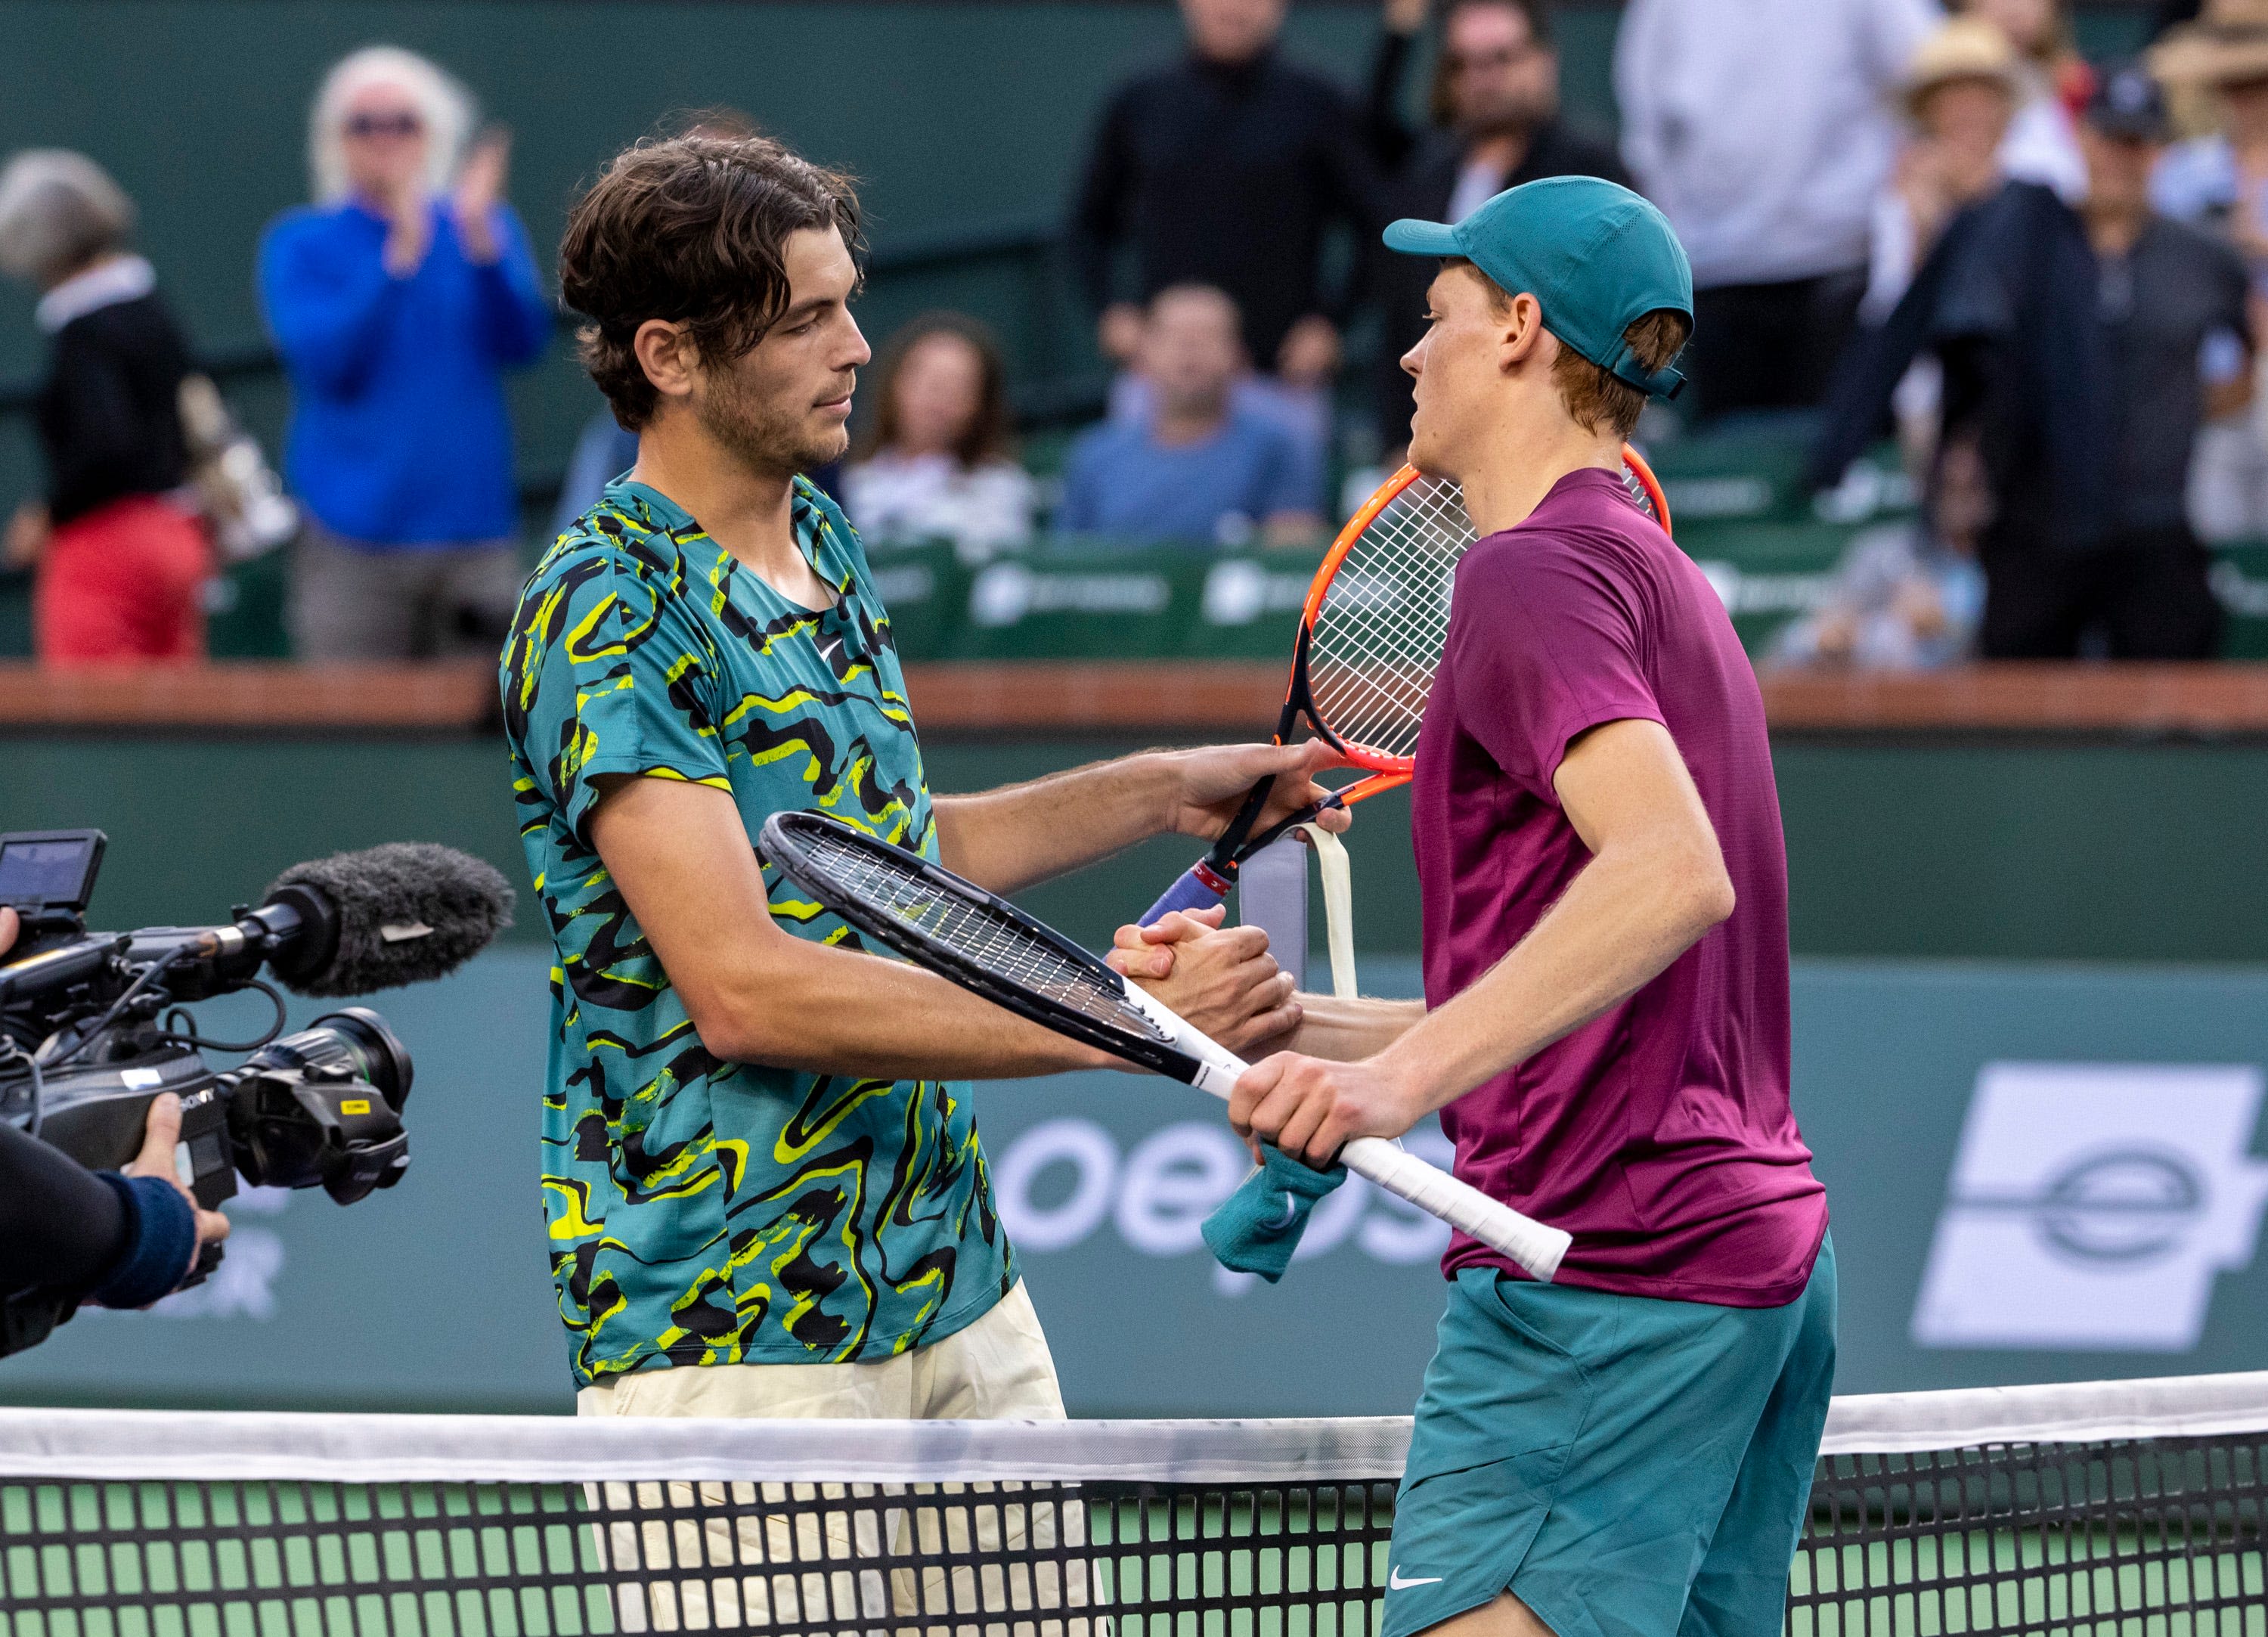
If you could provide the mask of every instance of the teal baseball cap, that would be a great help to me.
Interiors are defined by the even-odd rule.
[[[1654,310],[1671,309],[1693,321],[1690,265],[1668,222],[1654,205],[1628,188],[1595,177],[1564,176],[1537,180],[1498,194],[1454,225],[1412,219],[1395,220],[1382,233],[1387,247],[1412,255],[1466,258],[1507,292],[1534,294],[1547,328],[1578,353],[1653,396],[1673,398],[1684,385],[1684,376],[1670,366],[1648,372],[1631,353],[1623,336],[1629,325]]]

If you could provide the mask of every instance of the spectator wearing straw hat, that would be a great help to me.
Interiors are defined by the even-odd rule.
[[[2096,86],[2096,72],[2076,50],[2063,0],[1967,0],[1955,7],[1964,16],[1996,29],[2011,47],[2015,105],[2001,156],[2008,174],[2052,187],[2067,203],[2076,203],[2086,195],[2088,175],[2078,132],[2078,115]]]
[[[2245,260],[2250,281],[2250,307],[2256,336],[2268,321],[2268,0],[2215,0],[2199,22],[2173,32],[2150,55],[2152,68],[2172,91],[2211,111],[2217,129],[2170,148],[2152,178],[2152,201],[2158,210],[2222,235]],[[2209,540],[2247,538],[2268,533],[2268,395],[2257,392],[2248,409],[2211,422],[2200,431],[2189,495],[2192,520],[2201,535]],[[2233,354],[2224,343],[2220,369],[2233,368]]]
[[[64,150],[20,152],[0,174],[0,268],[41,288],[35,320],[52,338],[49,372],[40,388],[34,419],[49,478],[45,498],[20,507],[8,528],[4,557],[12,566],[38,565],[34,595],[34,648],[44,664],[196,660],[205,652],[201,590],[210,571],[210,545],[181,490],[189,464],[180,409],[180,387],[190,370],[185,342],[157,291],[151,263],[129,248],[135,210],[123,190],[92,159]]]
[[[347,56],[328,75],[312,110],[311,155],[317,203],[286,213],[269,227],[259,252],[261,299],[294,388],[288,471],[313,517],[296,561],[291,613],[296,647],[307,659],[383,659],[494,650],[508,626],[519,581],[512,439],[502,387],[504,371],[535,358],[554,323],[520,222],[503,198],[508,148],[499,134],[468,142],[474,110],[468,92],[431,63],[399,48],[374,46]]]
[[[1997,189],[2008,175],[2004,151],[2018,96],[2015,54],[2001,32],[1982,19],[1955,17],[1926,39],[1906,70],[1900,97],[1913,132],[1900,151],[1890,182],[1876,198],[1871,247],[1868,284],[1860,315],[1877,324],[1895,307],[1919,263],[1955,214]]]

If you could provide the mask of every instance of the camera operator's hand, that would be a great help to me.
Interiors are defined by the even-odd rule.
[[[19,930],[18,914],[11,908],[0,905],[0,955],[4,955],[12,946]]]
[[[180,1278],[186,1280],[209,1245],[226,1239],[232,1224],[223,1213],[201,1208],[180,1181],[175,1160],[181,1120],[181,1106],[178,1096],[169,1092],[153,1100],[146,1115],[144,1144],[134,1161],[122,1169],[125,1176],[160,1179],[171,1184],[190,1206],[195,1221],[195,1239],[188,1259],[180,1269]]]

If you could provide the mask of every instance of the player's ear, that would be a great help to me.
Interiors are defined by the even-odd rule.
[[[1508,305],[1498,313],[1497,327],[1498,368],[1506,372],[1548,352],[1547,333],[1542,322],[1540,305],[1533,295],[1524,292],[1513,297]]]
[[[666,399],[689,396],[698,360],[696,345],[684,326],[659,319],[643,321],[633,336],[633,351],[650,384]]]

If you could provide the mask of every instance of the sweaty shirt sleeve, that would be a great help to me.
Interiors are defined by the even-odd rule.
[[[519,740],[523,760],[550,804],[585,844],[600,775],[646,775],[731,789],[725,756],[711,707],[716,660],[702,630],[676,604],[679,595],[662,596],[654,573],[638,571],[618,551],[597,550],[569,560],[525,596],[508,652],[505,680],[507,730]]]
[[[1498,549],[1477,548],[1461,566],[1445,662],[1451,668],[1461,722],[1513,780],[1557,807],[1553,779],[1571,742],[1591,728],[1620,719],[1664,720],[1642,662],[1639,627],[1631,593],[1609,571],[1565,542],[1530,536]]]

